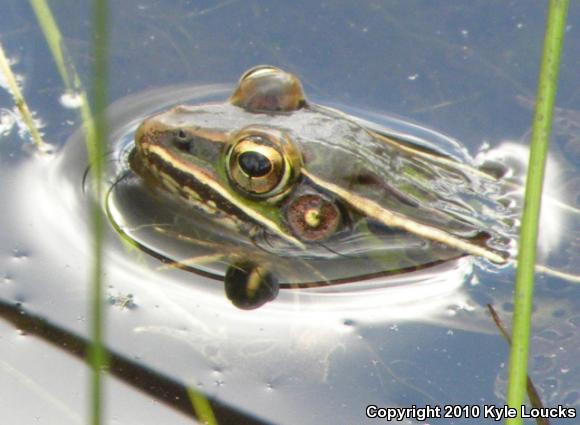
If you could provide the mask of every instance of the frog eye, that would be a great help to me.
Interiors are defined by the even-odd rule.
[[[292,182],[298,174],[300,169],[300,158],[292,143],[280,132],[276,130],[253,127],[247,127],[235,136],[226,158],[228,177],[238,191],[256,197],[267,197],[279,194],[290,187]]]
[[[301,83],[295,76],[272,66],[266,65],[262,65],[249,69],[240,79],[238,85],[234,92],[230,98],[231,103],[252,112],[266,112],[293,111],[302,108],[306,103],[305,97]]]
[[[295,236],[304,241],[320,241],[326,239],[335,233],[341,222],[341,214],[339,209],[335,203],[317,194],[306,194],[293,199],[288,205],[286,211],[287,220],[290,227]]]
[[[230,172],[232,177],[239,186],[248,192],[259,195],[270,192],[278,185],[283,178],[285,173],[285,165],[281,153],[272,147],[265,144],[263,139],[258,136],[250,136],[239,141],[233,149],[232,154],[232,159],[230,163]]]

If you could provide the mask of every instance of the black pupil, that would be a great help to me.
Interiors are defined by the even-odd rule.
[[[265,175],[269,173],[272,167],[270,160],[265,156],[260,153],[253,151],[241,153],[238,158],[238,162],[241,168],[248,176],[253,177],[260,177]]]

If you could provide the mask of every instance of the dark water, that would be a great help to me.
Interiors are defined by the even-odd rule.
[[[141,370],[133,381],[117,374],[108,381],[107,409],[110,423],[192,423],[180,407],[162,400],[175,387],[191,386],[215,400],[217,410],[251,415],[271,423],[365,423],[364,410],[369,403],[381,406],[503,404],[508,348],[482,308],[490,301],[508,322],[513,269],[463,261],[385,286],[370,282],[341,293],[285,292],[280,300],[256,311],[242,312],[231,306],[216,283],[178,270],[161,269],[159,262],[143,253],[128,251],[110,229],[107,256],[107,345],[116,356]],[[113,111],[113,141],[136,125],[154,97],[167,104],[167,87],[233,83],[246,68],[264,62],[299,74],[309,95],[317,101],[402,117],[455,137],[474,154],[485,144],[496,148],[508,140],[523,142],[532,116],[526,100],[534,96],[544,17],[543,4],[533,5],[523,0],[508,3],[483,1],[457,7],[441,1],[361,2],[216,2],[113,1],[110,100],[119,102]],[[43,125],[47,140],[63,148],[51,157],[38,157],[24,151],[16,128],[0,130],[0,184],[5,199],[1,216],[0,301],[2,305],[0,406],[7,423],[75,423],[84,422],[88,372],[78,357],[87,334],[88,227],[82,177],[87,167],[78,138],[71,137],[78,124],[77,112],[59,103],[64,90],[33,15],[26,2],[4,0],[0,23],[0,39],[9,56],[17,61],[13,69],[24,78],[24,94]],[[580,349],[580,288],[562,279],[543,275],[538,278],[531,363],[533,378],[546,405],[580,407],[579,369]],[[553,151],[553,196],[577,207],[580,161],[577,136],[580,119],[578,33],[579,12],[572,7],[564,54]],[[544,222],[558,225],[542,230],[546,265],[576,274],[580,218],[557,207],[544,209]],[[90,81],[90,13],[85,3],[69,1],[55,4],[56,19],[63,26],[64,44],[84,82]],[[12,101],[3,89],[0,93],[0,116],[11,117]],[[492,419],[436,419],[429,423],[493,423]],[[150,393],[136,389],[149,371],[157,376]]]

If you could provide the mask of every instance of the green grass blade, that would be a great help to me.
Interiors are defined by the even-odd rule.
[[[54,17],[48,5],[45,0],[29,0],[48,44],[60,75],[65,84],[67,90],[71,91],[80,89],[80,80],[75,72],[70,72],[66,65],[66,56],[63,51],[62,36]]]
[[[538,392],[533,382],[529,376],[527,376],[526,383],[527,394],[531,404],[535,408],[540,408],[544,407]],[[491,304],[487,304],[488,309],[491,315],[494,322],[502,335],[507,342],[511,348],[512,341],[511,337],[506,329],[503,324],[499,316]],[[536,423],[539,425],[549,425],[549,421],[545,418],[536,418]]]
[[[202,393],[197,391],[190,387],[187,388],[187,393],[191,402],[197,418],[202,424],[207,425],[219,425],[216,419],[210,404],[206,397]]]
[[[0,43],[0,73],[4,74],[7,84],[16,105],[29,132],[36,147],[45,150],[47,149],[47,144],[43,141],[42,137],[35,124],[29,108],[19,88],[3,48]]]
[[[92,84],[95,115],[94,126],[94,131],[89,134],[87,138],[91,163],[91,171],[95,192],[91,206],[91,216],[93,243],[91,281],[92,292],[91,319],[91,340],[90,359],[92,368],[90,417],[92,425],[99,425],[103,423],[103,408],[102,403],[103,397],[102,372],[107,362],[106,350],[103,345],[104,304],[103,283],[103,275],[104,215],[101,210],[100,203],[103,197],[104,159],[105,146],[108,136],[106,110],[107,105],[108,49],[108,36],[107,32],[108,12],[108,0],[94,0],[93,39],[94,63]]]
[[[67,54],[60,29],[46,1],[42,0],[29,0],[45,37],[60,75],[67,90],[81,97],[80,113],[87,142],[87,147],[94,187],[95,198],[100,201],[103,195],[102,178],[104,170],[104,157],[107,128],[104,112],[107,102],[105,95],[107,86],[106,71],[107,44],[105,23],[107,3],[95,0],[94,5],[95,16],[93,20],[95,31],[95,63],[94,74],[95,78],[93,82],[95,119],[91,110],[86,93],[83,89],[81,81],[71,59]],[[90,359],[93,370],[93,376],[91,382],[91,423],[96,424],[102,423],[102,395],[101,372],[106,363],[106,352],[102,344],[103,334],[102,288],[103,246],[103,219],[98,201],[91,208],[93,244],[91,272],[90,278],[92,288],[91,323],[92,347]]]
[[[520,416],[526,390],[527,364],[530,332],[537,236],[543,178],[557,85],[561,50],[568,6],[568,0],[550,0],[538,87],[537,100],[532,130],[530,155],[518,256],[518,265],[514,298],[513,341],[510,354],[510,364],[508,381],[507,404],[518,411],[518,417],[506,419],[506,425],[519,425],[524,422]]]
[[[93,117],[86,93],[82,88],[82,84],[72,62],[64,50],[62,35],[52,13],[45,0],[29,0],[37,18],[66,89],[79,95],[81,99],[80,115],[85,132],[87,149],[90,163],[90,168],[95,195],[91,202],[91,225],[92,243],[90,281],[91,285],[90,330],[92,344],[89,353],[92,375],[90,386],[91,399],[90,416],[90,424],[99,425],[103,422],[103,406],[102,371],[106,366],[107,360],[106,351],[103,345],[104,326],[103,307],[104,298],[103,289],[103,260],[104,220],[100,205],[103,195],[104,159],[105,146],[107,138],[107,126],[105,110],[107,103],[107,14],[108,6],[106,0],[94,0],[94,9],[93,30],[95,58],[93,72],[94,107],[96,112],[96,120]]]
[[[76,71],[73,63],[66,54],[62,40],[62,35],[51,11],[45,0],[29,0],[46,40],[60,75],[66,88],[69,92],[78,94],[81,99],[80,113],[87,140],[95,140],[95,136],[91,133],[94,131],[94,126],[92,114],[86,94],[82,89],[81,81]],[[94,158],[96,153],[91,151],[92,145],[88,144],[89,158]]]

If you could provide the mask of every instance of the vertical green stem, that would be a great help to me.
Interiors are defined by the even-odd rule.
[[[48,5],[45,0],[29,0],[42,30],[60,75],[68,91],[79,95],[81,99],[80,113],[86,136],[90,159],[94,157],[94,153],[92,150],[94,143],[90,142],[96,140],[94,134],[94,126],[92,114],[85,91],[82,88],[81,80],[76,71],[71,58],[67,56],[64,47],[63,38],[57,23]]]
[[[34,11],[41,28],[43,32],[60,75],[65,84],[67,90],[71,91],[75,91],[80,89],[81,84],[77,74],[68,70],[66,65],[67,59],[63,51],[63,40],[62,35],[46,0],[29,0],[30,4]]]
[[[94,10],[93,49],[95,57],[93,71],[93,97],[95,112],[94,131],[88,133],[88,148],[91,164],[91,173],[96,195],[93,199],[91,207],[91,215],[93,242],[91,278],[92,293],[91,304],[91,341],[90,359],[92,368],[90,421],[92,425],[99,425],[103,423],[103,405],[102,372],[106,364],[106,354],[103,344],[103,326],[104,322],[103,313],[103,242],[104,220],[100,205],[103,193],[104,161],[104,154],[107,135],[106,107],[107,103],[107,61],[108,43],[107,26],[108,8],[107,0],[94,0],[93,4]]]
[[[507,425],[522,425],[521,410],[526,390],[527,364],[530,332],[537,236],[543,178],[557,85],[561,50],[568,6],[568,0],[550,0],[539,80],[537,100],[532,130],[530,155],[518,256],[518,264],[514,302],[513,341],[511,349],[507,399],[508,406],[517,409],[518,418],[506,419]]]

